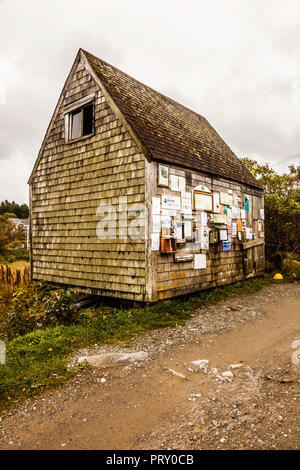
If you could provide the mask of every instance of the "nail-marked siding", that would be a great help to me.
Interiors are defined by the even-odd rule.
[[[119,197],[126,196],[128,205],[145,202],[145,158],[121,121],[117,117],[83,64],[79,62],[72,77],[45,144],[31,181],[32,257],[32,276],[34,280],[45,280],[75,286],[99,294],[138,300],[145,300],[145,241],[127,238],[118,238],[119,220]],[[72,103],[94,93],[94,119],[95,131],[92,137],[79,139],[73,142],[65,143],[65,129],[64,108]],[[116,237],[107,239],[98,239],[96,232],[97,225],[102,216],[96,214],[99,203],[104,204],[113,204],[117,212]]]

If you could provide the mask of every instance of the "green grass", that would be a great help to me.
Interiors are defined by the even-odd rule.
[[[16,337],[7,344],[7,361],[5,365],[0,365],[0,410],[8,409],[12,405],[21,401],[25,398],[34,396],[51,387],[62,385],[74,375],[75,371],[67,368],[68,358],[72,352],[88,345],[110,343],[125,344],[147,330],[183,325],[196,309],[200,308],[227,298],[232,295],[250,293],[255,292],[272,283],[272,276],[269,275],[202,292],[196,295],[158,303],[140,308],[125,309],[104,306],[95,311],[88,311],[82,312],[80,322],[69,326],[54,326],[34,331],[23,336]]]

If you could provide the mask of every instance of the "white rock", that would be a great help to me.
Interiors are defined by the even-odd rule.
[[[200,370],[204,372],[205,373],[207,373],[208,369],[209,360],[195,360],[195,361],[191,361],[191,365],[192,364],[200,368]]]
[[[216,378],[217,382],[219,380],[222,382],[226,381],[225,380],[225,378],[220,375],[217,375]]]
[[[114,363],[118,363],[142,361],[148,358],[148,353],[144,351],[129,353],[112,353],[100,354],[89,356],[82,356],[78,358],[78,363],[87,362],[91,365],[95,367],[100,367]]]
[[[222,376],[228,378],[232,378],[234,377],[233,373],[229,370],[227,371],[222,372]]]
[[[239,364],[231,364],[230,367],[232,369],[236,369],[244,366],[243,365],[242,363],[237,363]]]
[[[209,364],[209,360],[194,360],[196,361],[191,361],[192,364],[199,366],[203,365],[207,365]]]
[[[186,377],[182,374],[172,369],[168,369],[168,371],[172,373],[174,376],[184,379],[186,379]]]

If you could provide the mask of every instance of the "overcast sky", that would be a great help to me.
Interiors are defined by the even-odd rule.
[[[300,6],[299,0],[154,0],[38,0],[0,0],[0,200],[13,199],[20,203],[28,201],[27,181],[64,82],[80,46],[145,83],[205,116],[238,156],[249,156],[261,162],[270,162],[276,170],[284,171],[290,163],[299,163],[300,147]]]

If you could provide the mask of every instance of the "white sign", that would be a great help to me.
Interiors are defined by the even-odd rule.
[[[206,254],[195,254],[194,257],[194,269],[205,269],[206,267]]]
[[[184,230],[185,238],[191,238],[192,236],[192,220],[186,219],[185,218],[184,225]]]
[[[241,217],[241,211],[239,207],[234,207],[236,206],[232,207],[232,219],[240,219]]]
[[[170,228],[171,226],[171,220],[169,215],[162,215],[161,218],[161,226],[165,228]]]
[[[176,239],[178,240],[182,240],[183,238],[183,225],[180,223],[176,223]]]
[[[232,205],[232,196],[227,193],[225,193],[221,192],[220,195],[220,200],[221,204],[227,205],[228,206]]]
[[[184,191],[185,193],[186,187],[186,181],[184,177],[178,177],[178,190],[183,193]]]
[[[182,213],[187,215],[191,215],[192,213],[192,193],[190,192],[182,192]]]
[[[181,198],[177,196],[167,195],[162,195],[162,208],[178,210],[181,210]]]
[[[213,196],[213,212],[218,213],[220,212],[220,200],[219,193],[214,193]]]
[[[226,224],[227,222],[227,215],[225,214],[214,214],[213,218],[213,222],[219,224]]]
[[[160,233],[161,227],[161,220],[160,215],[152,215],[152,232],[156,233]]]
[[[169,187],[169,168],[168,166],[160,165],[159,163],[158,174],[158,185],[165,186]]]
[[[152,233],[151,236],[151,250],[154,251],[158,251],[160,248],[160,234],[158,233]]]
[[[207,213],[203,211],[200,214],[200,225],[203,226],[207,226]]]
[[[241,200],[240,196],[239,196],[235,194],[234,196],[233,194],[233,205],[235,206],[239,206],[241,204]]]
[[[206,186],[202,185],[197,185],[199,186],[196,186],[193,190],[204,192],[211,193],[211,191]]]
[[[152,214],[155,215],[160,215],[160,197],[152,197]]]
[[[232,211],[229,207],[227,210],[227,225],[231,225],[232,221]]]
[[[176,175],[170,175],[170,189],[173,191],[179,191],[178,178]]]
[[[246,239],[248,240],[252,240],[253,237],[252,228],[250,228],[246,227]]]
[[[262,230],[262,221],[260,220],[259,219],[257,223],[258,225],[258,231],[261,232]]]
[[[208,227],[200,227],[200,247],[201,249],[208,250],[209,248],[209,231]]]
[[[232,223],[232,235],[233,237],[237,236],[237,223]]]

